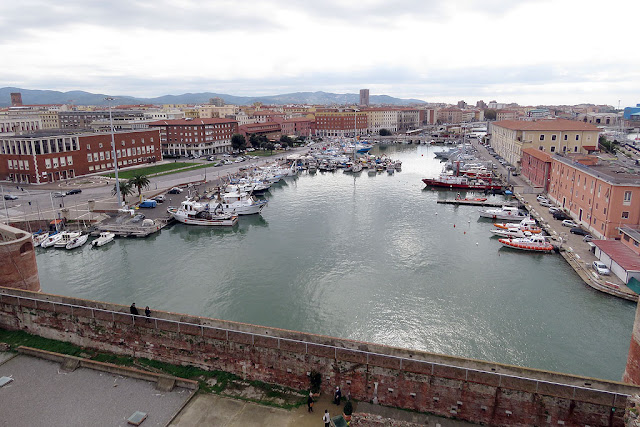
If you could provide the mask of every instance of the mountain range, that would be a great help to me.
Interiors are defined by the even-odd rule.
[[[315,92],[299,92],[269,96],[248,97],[208,92],[198,93],[187,93],[179,95],[168,95],[152,98],[143,98],[127,96],[117,96],[78,91],[63,92],[50,90],[34,90],[11,87],[2,87],[0,91],[0,107],[11,106],[10,93],[18,92],[22,93],[22,100],[24,105],[51,104],[99,105],[106,105],[105,97],[109,96],[115,98],[114,105],[134,104],[201,104],[208,103],[211,98],[218,97],[223,99],[227,104],[238,105],[249,105],[257,102],[274,105],[295,104],[320,105],[330,105],[357,104],[359,100],[359,94],[338,94],[319,91]],[[414,99],[402,99],[384,95],[370,95],[370,104],[391,105],[399,106],[425,103],[425,101]]]

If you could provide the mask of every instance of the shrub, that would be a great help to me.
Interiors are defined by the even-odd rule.
[[[353,411],[353,407],[351,402],[350,400],[346,402],[346,403],[343,410],[344,415],[352,415]]]

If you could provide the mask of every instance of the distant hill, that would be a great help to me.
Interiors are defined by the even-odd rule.
[[[324,105],[339,104],[354,104],[359,102],[359,94],[338,94],[323,92],[298,92],[278,95],[257,97],[246,97],[207,92],[201,93],[189,93],[178,95],[166,95],[154,98],[137,98],[137,97],[97,94],[81,91],[62,92],[49,90],[33,90],[11,87],[0,88],[0,107],[10,106],[10,93],[17,92],[22,94],[23,105],[38,104],[63,104],[86,105],[106,105],[105,97],[110,96],[116,98],[116,104],[201,104],[208,103],[210,98],[218,97],[224,99],[227,104],[240,105],[248,105],[258,102],[277,105],[292,104],[317,104]],[[386,95],[370,95],[370,104],[398,105],[424,104],[425,101],[414,99],[404,99],[396,98]]]

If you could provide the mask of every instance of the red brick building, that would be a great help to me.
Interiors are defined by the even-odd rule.
[[[527,179],[533,187],[539,188],[546,193],[549,189],[551,165],[551,155],[535,148],[526,148],[522,150],[522,161],[520,167],[521,175]]]
[[[39,184],[58,181],[97,172],[106,172],[114,169],[111,141],[111,133],[86,133],[60,130],[8,137],[0,137],[0,178],[14,182],[31,183]],[[161,160],[160,137],[158,130],[145,130],[116,133],[114,137],[118,167],[124,167]]]
[[[164,120],[149,123],[149,129],[159,129],[162,148],[162,153],[181,156],[196,155],[207,155],[230,152],[232,151],[231,142],[232,135],[238,132],[238,122],[232,119],[220,118]]]
[[[367,133],[368,125],[368,120],[366,112],[352,111],[347,111],[335,109],[324,109],[315,113],[315,124],[316,136],[346,136],[363,135]]]
[[[281,127],[281,131],[283,135],[288,135],[303,136],[307,137],[311,135],[312,120],[307,118],[295,118],[286,120],[280,123]]]
[[[238,132],[245,137],[245,138],[248,143],[250,135],[254,134],[259,136],[264,134],[270,141],[278,141],[283,133],[280,123],[272,122],[267,122],[263,123],[253,123],[240,126]]]

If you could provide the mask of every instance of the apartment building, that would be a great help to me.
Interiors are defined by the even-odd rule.
[[[283,135],[292,136],[290,135],[309,137],[312,133],[312,126],[313,120],[309,119],[305,117],[299,117],[297,118],[292,118],[284,121],[280,123],[281,127],[281,132]]]
[[[66,130],[54,130],[16,136],[0,137],[0,178],[19,183],[32,183],[37,184],[54,182],[96,172],[108,172],[114,168],[113,151],[110,134],[99,134]],[[119,168],[161,160],[160,137],[158,130],[145,130],[147,131],[115,133],[114,139]]]
[[[223,118],[195,119],[186,118],[177,120],[162,120],[148,123],[150,129],[159,129],[162,149],[163,153],[180,156],[199,155],[208,155],[228,152],[232,151],[231,144],[231,138],[233,134],[238,132],[238,124],[235,120]]]
[[[329,136],[342,137],[366,134],[368,129],[367,116],[365,112],[360,111],[337,109],[322,109],[317,111],[315,116],[316,120],[316,136],[325,137]]]
[[[550,183],[551,161],[551,155],[536,148],[526,148],[522,150],[522,160],[520,166],[520,173],[522,177],[529,181],[530,185],[544,192],[548,192]]]
[[[393,132],[397,132],[398,128],[398,110],[391,108],[369,108],[363,111],[367,117],[367,122],[368,132],[373,133],[378,133],[382,129],[386,129]]]
[[[278,141],[283,133],[282,130],[281,124],[276,122],[264,122],[260,123],[255,123],[244,125],[239,127],[238,133],[244,136],[247,142],[248,142],[251,135],[254,134],[258,136],[262,135],[266,136],[269,140],[274,141]]]
[[[598,139],[600,130],[595,125],[564,119],[525,121],[512,120],[498,121],[490,123],[489,130],[491,145],[497,153],[513,165],[519,165],[522,157],[522,149],[527,148],[535,148],[550,153],[578,153],[587,154],[598,149]]]
[[[602,238],[613,238],[620,239],[622,226],[637,227],[640,223],[640,174],[617,165],[600,162],[596,156],[590,155],[573,154],[563,156],[559,155],[554,155],[551,160],[550,183],[548,193],[549,197],[560,206],[568,210],[576,221],[590,231],[592,235]]]
[[[33,132],[42,129],[42,122],[39,116],[0,116],[0,135],[13,135],[25,132]]]

